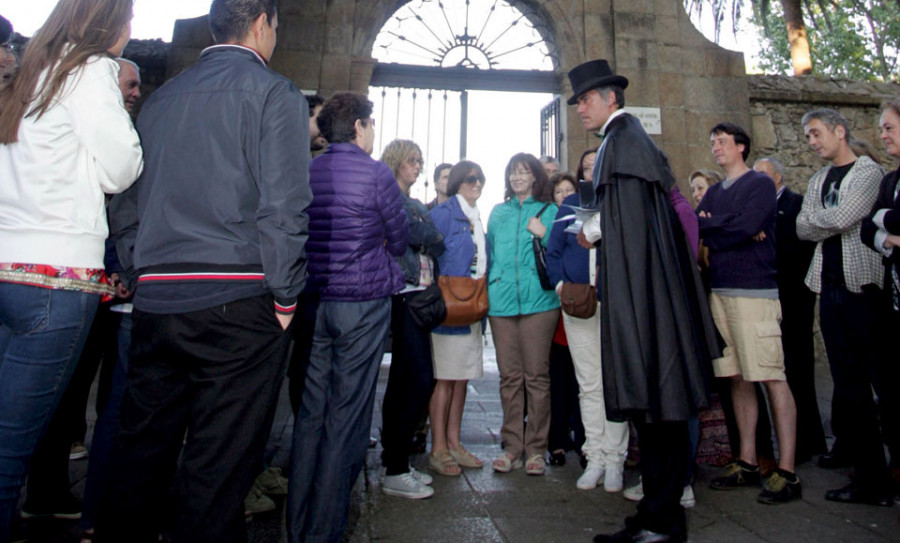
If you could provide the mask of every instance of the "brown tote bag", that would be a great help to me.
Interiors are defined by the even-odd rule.
[[[467,326],[479,321],[485,317],[489,310],[486,275],[478,279],[474,279],[470,277],[438,276],[438,285],[442,293],[447,310],[447,315],[442,325],[451,326]]]
[[[598,302],[597,298],[596,277],[596,248],[590,249],[589,266],[589,276],[591,284],[585,284],[565,282],[561,286],[560,297],[561,307],[563,311],[573,317],[585,319],[593,317],[596,312]]]

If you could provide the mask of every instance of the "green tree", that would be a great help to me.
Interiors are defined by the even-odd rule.
[[[810,50],[806,27],[803,17],[803,3],[810,0],[779,0],[785,32],[783,32],[784,41],[789,47],[789,53],[795,76],[809,74],[812,70]],[[683,0],[685,7],[689,13],[695,13],[700,16],[706,7],[711,8],[715,26],[715,38],[718,42],[720,30],[725,18],[726,14],[730,14],[732,29],[736,29],[737,24],[741,17],[741,8],[746,0]],[[754,11],[762,14],[762,22],[767,34],[769,30],[767,16],[771,11],[771,0],[748,0]],[[824,0],[815,0],[820,2]]]
[[[900,40],[900,0],[778,0],[748,0],[753,11],[748,20],[761,28],[760,52],[761,67],[768,71],[787,73],[792,66],[795,76],[813,72],[825,75],[863,79],[893,80],[898,78],[898,44]],[[700,14],[704,9],[712,9],[717,38],[721,27],[729,17],[734,29],[742,19],[741,8],[747,0],[684,0],[688,12]]]
[[[812,67],[816,73],[836,77],[863,80],[897,80],[899,75],[897,42],[900,37],[900,6],[894,2],[888,3],[875,0],[828,0],[807,5],[808,33],[811,46]],[[767,13],[755,5],[750,21],[760,27],[760,66],[765,72],[787,73],[790,67],[790,52],[781,11],[777,6],[770,9]]]

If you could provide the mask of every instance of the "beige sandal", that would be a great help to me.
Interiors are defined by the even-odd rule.
[[[545,467],[545,463],[542,454],[535,454],[527,458],[526,467],[526,473],[529,475],[544,475]]]
[[[428,465],[429,469],[440,475],[449,476],[459,476],[462,470],[459,465],[448,450],[439,451],[439,452],[428,454]]]
[[[448,450],[453,458],[461,467],[468,468],[483,468],[483,462],[478,458],[465,449],[461,444],[458,448]]]
[[[506,473],[516,469],[520,469],[523,465],[521,458],[515,458],[509,453],[504,452],[492,462],[492,466],[495,472]]]

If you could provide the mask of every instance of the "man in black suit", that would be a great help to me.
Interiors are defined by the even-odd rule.
[[[768,174],[773,180],[777,190],[776,247],[777,282],[782,310],[782,340],[785,358],[785,373],[797,406],[797,442],[796,463],[808,462],[813,455],[824,454],[827,450],[815,392],[813,327],[816,296],[804,283],[815,248],[815,243],[798,239],[796,228],[796,220],[802,206],[803,196],[793,192],[783,185],[783,164],[773,157],[765,157],[756,161],[753,169]]]

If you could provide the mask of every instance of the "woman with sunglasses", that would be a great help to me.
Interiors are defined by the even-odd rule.
[[[429,410],[432,434],[432,450],[429,457],[429,464],[434,471],[443,475],[458,476],[463,468],[483,468],[483,462],[463,447],[460,435],[468,381],[483,377],[483,343],[482,338],[483,322],[479,321],[466,326],[440,326],[433,331],[435,389],[432,395]],[[463,160],[450,169],[447,187],[448,200],[432,210],[431,217],[444,239],[446,250],[438,259],[440,274],[447,276],[482,278],[487,271],[487,248],[484,230],[476,202],[481,197],[485,179],[482,169],[477,163]]]
[[[45,430],[73,372],[102,295],[113,293],[103,273],[104,242],[108,234],[104,195],[126,190],[141,173],[143,162],[139,138],[125,109],[117,82],[118,65],[111,57],[120,56],[130,37],[133,0],[60,0],[29,44],[16,78],[0,92],[0,343],[0,541],[6,540],[33,449]]]

